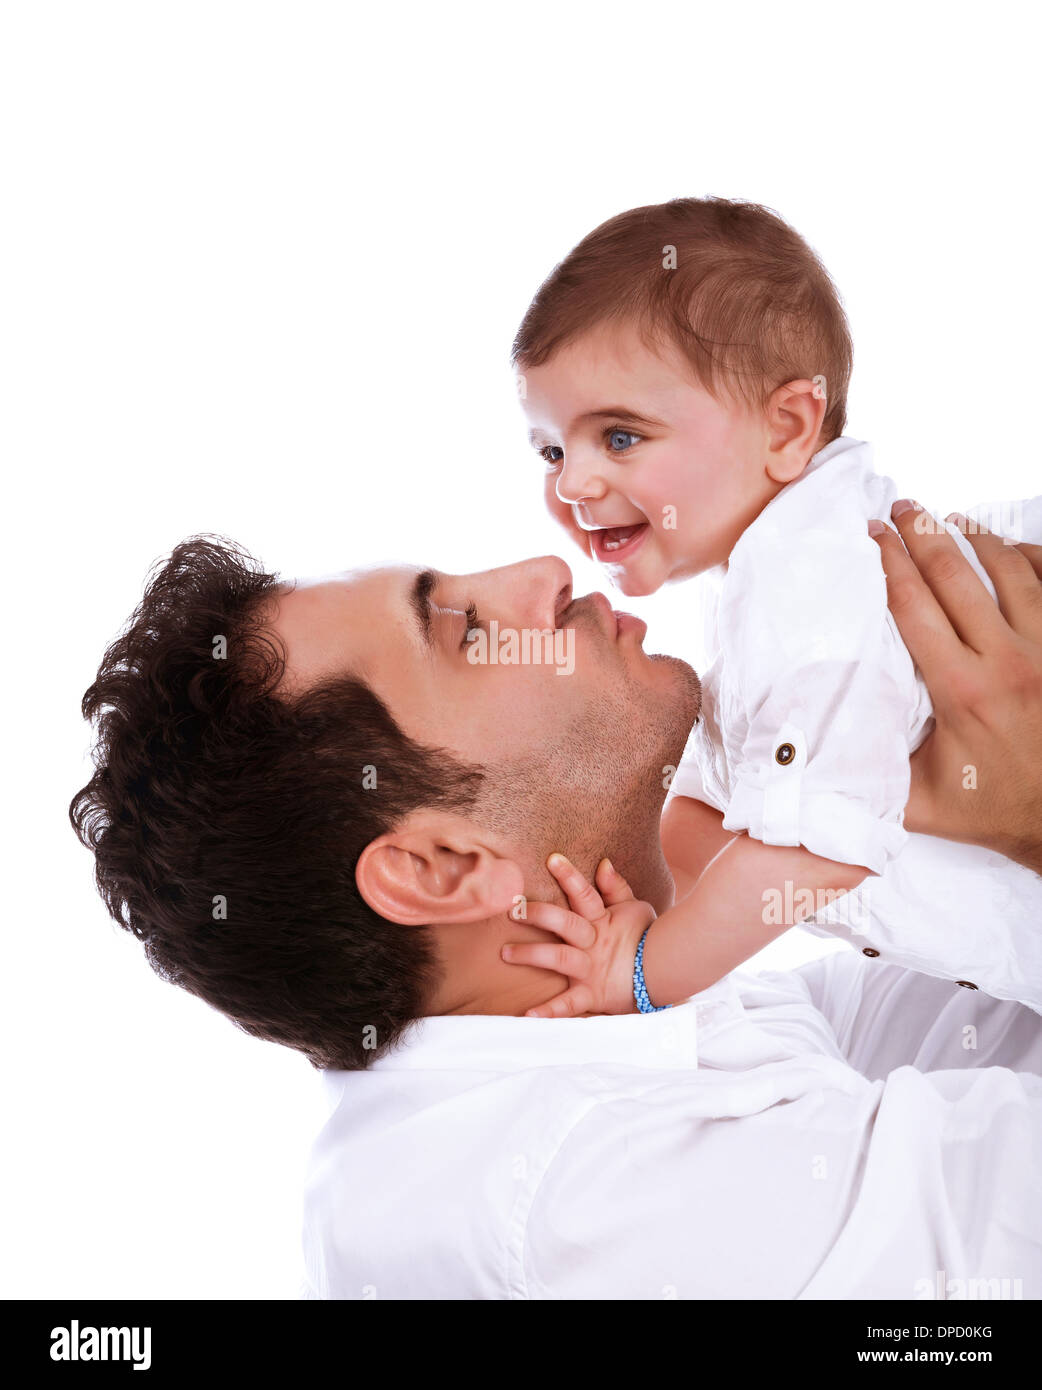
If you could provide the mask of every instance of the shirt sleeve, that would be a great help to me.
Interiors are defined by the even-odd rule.
[[[869,537],[820,529],[801,533],[797,543],[788,535],[769,535],[733,557],[727,600],[721,611],[722,637],[746,734],[740,749],[734,750],[724,827],[774,845],[802,845],[819,856],[880,872],[908,839],[902,821],[910,785],[910,712],[918,703],[914,667],[890,620],[878,548]]]
[[[983,528],[1007,538],[1013,543],[1027,542],[1042,545],[1042,495],[1033,498],[1010,501],[983,503],[966,510],[967,517],[978,522]]]
[[[814,960],[786,976],[774,971],[766,977],[801,982],[809,1001],[831,1024],[838,1046],[853,1068],[869,1079],[882,1079],[900,1067],[911,1066],[923,1072],[1001,1067],[1042,1077],[1042,1033],[1037,1015],[1019,1003],[953,987],[953,982],[845,951]]]

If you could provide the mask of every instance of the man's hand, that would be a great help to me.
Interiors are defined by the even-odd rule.
[[[892,515],[901,539],[887,528],[870,528],[881,549],[891,612],[931,694],[937,727],[912,758],[912,787],[904,821],[908,829],[992,848],[1042,873],[1042,547],[1008,543],[960,517],[949,517],[966,536],[996,588],[998,607],[949,535],[939,528],[916,528],[919,504],[895,503]]]
[[[526,1017],[560,1018],[589,1014],[636,1012],[632,983],[636,950],[644,930],[657,915],[649,903],[636,900],[628,884],[606,858],[600,862],[595,875],[596,889],[563,855],[555,854],[548,859],[548,868],[567,896],[569,908],[543,902],[529,902],[526,907],[526,920],[561,937],[562,943],[528,943],[503,946],[501,955],[508,962],[545,968],[569,978],[569,988],[541,1006],[527,1010]]]

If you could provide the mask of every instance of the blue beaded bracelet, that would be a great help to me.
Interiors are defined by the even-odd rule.
[[[633,974],[633,986],[634,998],[640,1013],[648,1013],[663,1010],[672,1007],[671,1005],[655,1006],[650,1001],[644,978],[643,963],[644,946],[647,933],[650,928],[650,923],[642,935],[637,949]]]

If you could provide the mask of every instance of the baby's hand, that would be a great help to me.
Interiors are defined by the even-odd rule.
[[[559,936],[563,943],[528,943],[503,946],[502,957],[508,962],[550,969],[569,978],[569,988],[539,1007],[528,1010],[525,1016],[553,1018],[593,1013],[636,1013],[633,991],[634,959],[643,932],[656,915],[650,904],[635,899],[630,887],[607,859],[602,860],[595,874],[596,888],[563,855],[555,854],[548,861],[548,868],[568,897],[569,908],[539,901],[526,904],[526,920]]]

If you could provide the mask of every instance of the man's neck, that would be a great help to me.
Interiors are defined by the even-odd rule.
[[[442,976],[427,1012],[431,1014],[488,1014],[518,1016],[556,996],[568,987],[567,978],[554,972],[505,962],[500,955],[503,945],[539,941],[558,942],[556,935],[504,914],[481,922],[443,926],[434,929]],[[611,856],[614,865],[632,887],[635,895],[651,903],[658,913],[666,910],[673,902],[673,880],[663,854],[657,833],[648,841],[633,836],[632,847],[617,846]],[[531,899],[564,903],[560,888],[541,864],[526,875],[527,896]],[[592,881],[600,856],[590,851],[572,851],[568,856]]]

